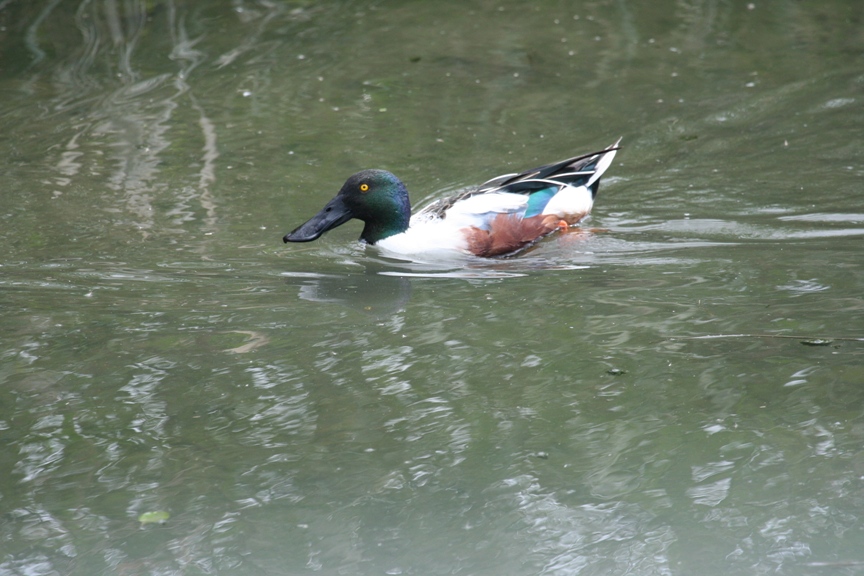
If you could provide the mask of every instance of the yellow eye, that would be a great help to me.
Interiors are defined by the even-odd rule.
[[[362,193],[363,192],[367,192],[369,189],[369,185],[365,183],[362,183],[359,187]]]

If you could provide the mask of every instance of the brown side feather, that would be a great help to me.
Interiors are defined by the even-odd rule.
[[[483,257],[497,256],[513,252],[558,229],[562,221],[554,215],[539,215],[524,219],[517,215],[505,214],[499,214],[491,221],[489,230],[473,227],[462,229],[466,236],[469,251],[475,255]]]

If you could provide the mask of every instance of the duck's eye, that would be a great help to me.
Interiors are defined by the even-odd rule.
[[[359,188],[361,192],[367,192],[369,189],[369,185],[365,183],[361,183],[363,184],[360,184]]]

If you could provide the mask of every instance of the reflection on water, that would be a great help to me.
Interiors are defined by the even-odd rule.
[[[0,490],[1,576],[24,574],[810,574],[817,568],[852,574],[862,561],[862,277],[860,272],[862,147],[860,7],[854,1],[768,7],[757,3],[579,3],[564,5],[362,2],[0,2],[0,149],[5,157],[0,274]],[[360,244],[350,223],[310,247],[282,247],[281,230],[331,197],[347,175],[368,166],[391,169],[429,201],[507,170],[590,147],[612,135],[628,143],[602,188],[587,233],[553,235],[514,259],[402,262]],[[142,512],[170,512],[165,525],[139,523]]]
[[[411,284],[407,279],[400,277],[393,278],[367,270],[365,274],[355,274],[350,276],[295,272],[282,273],[288,284],[299,283],[299,297],[304,300],[325,303],[338,303],[355,309],[380,315],[386,315],[402,310],[410,298]]]

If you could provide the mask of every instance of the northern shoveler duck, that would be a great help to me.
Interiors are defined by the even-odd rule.
[[[360,240],[378,246],[391,253],[409,255],[449,250],[486,257],[510,254],[557,230],[576,224],[590,213],[602,174],[611,165],[621,139],[602,151],[582,155],[515,174],[505,174],[489,180],[478,188],[469,190],[449,199],[434,202],[412,216],[408,193],[402,181],[388,171],[371,169],[358,172],[349,178],[335,197],[317,214],[283,238],[284,242],[305,242],[317,239],[324,233],[354,218],[365,223]]]

